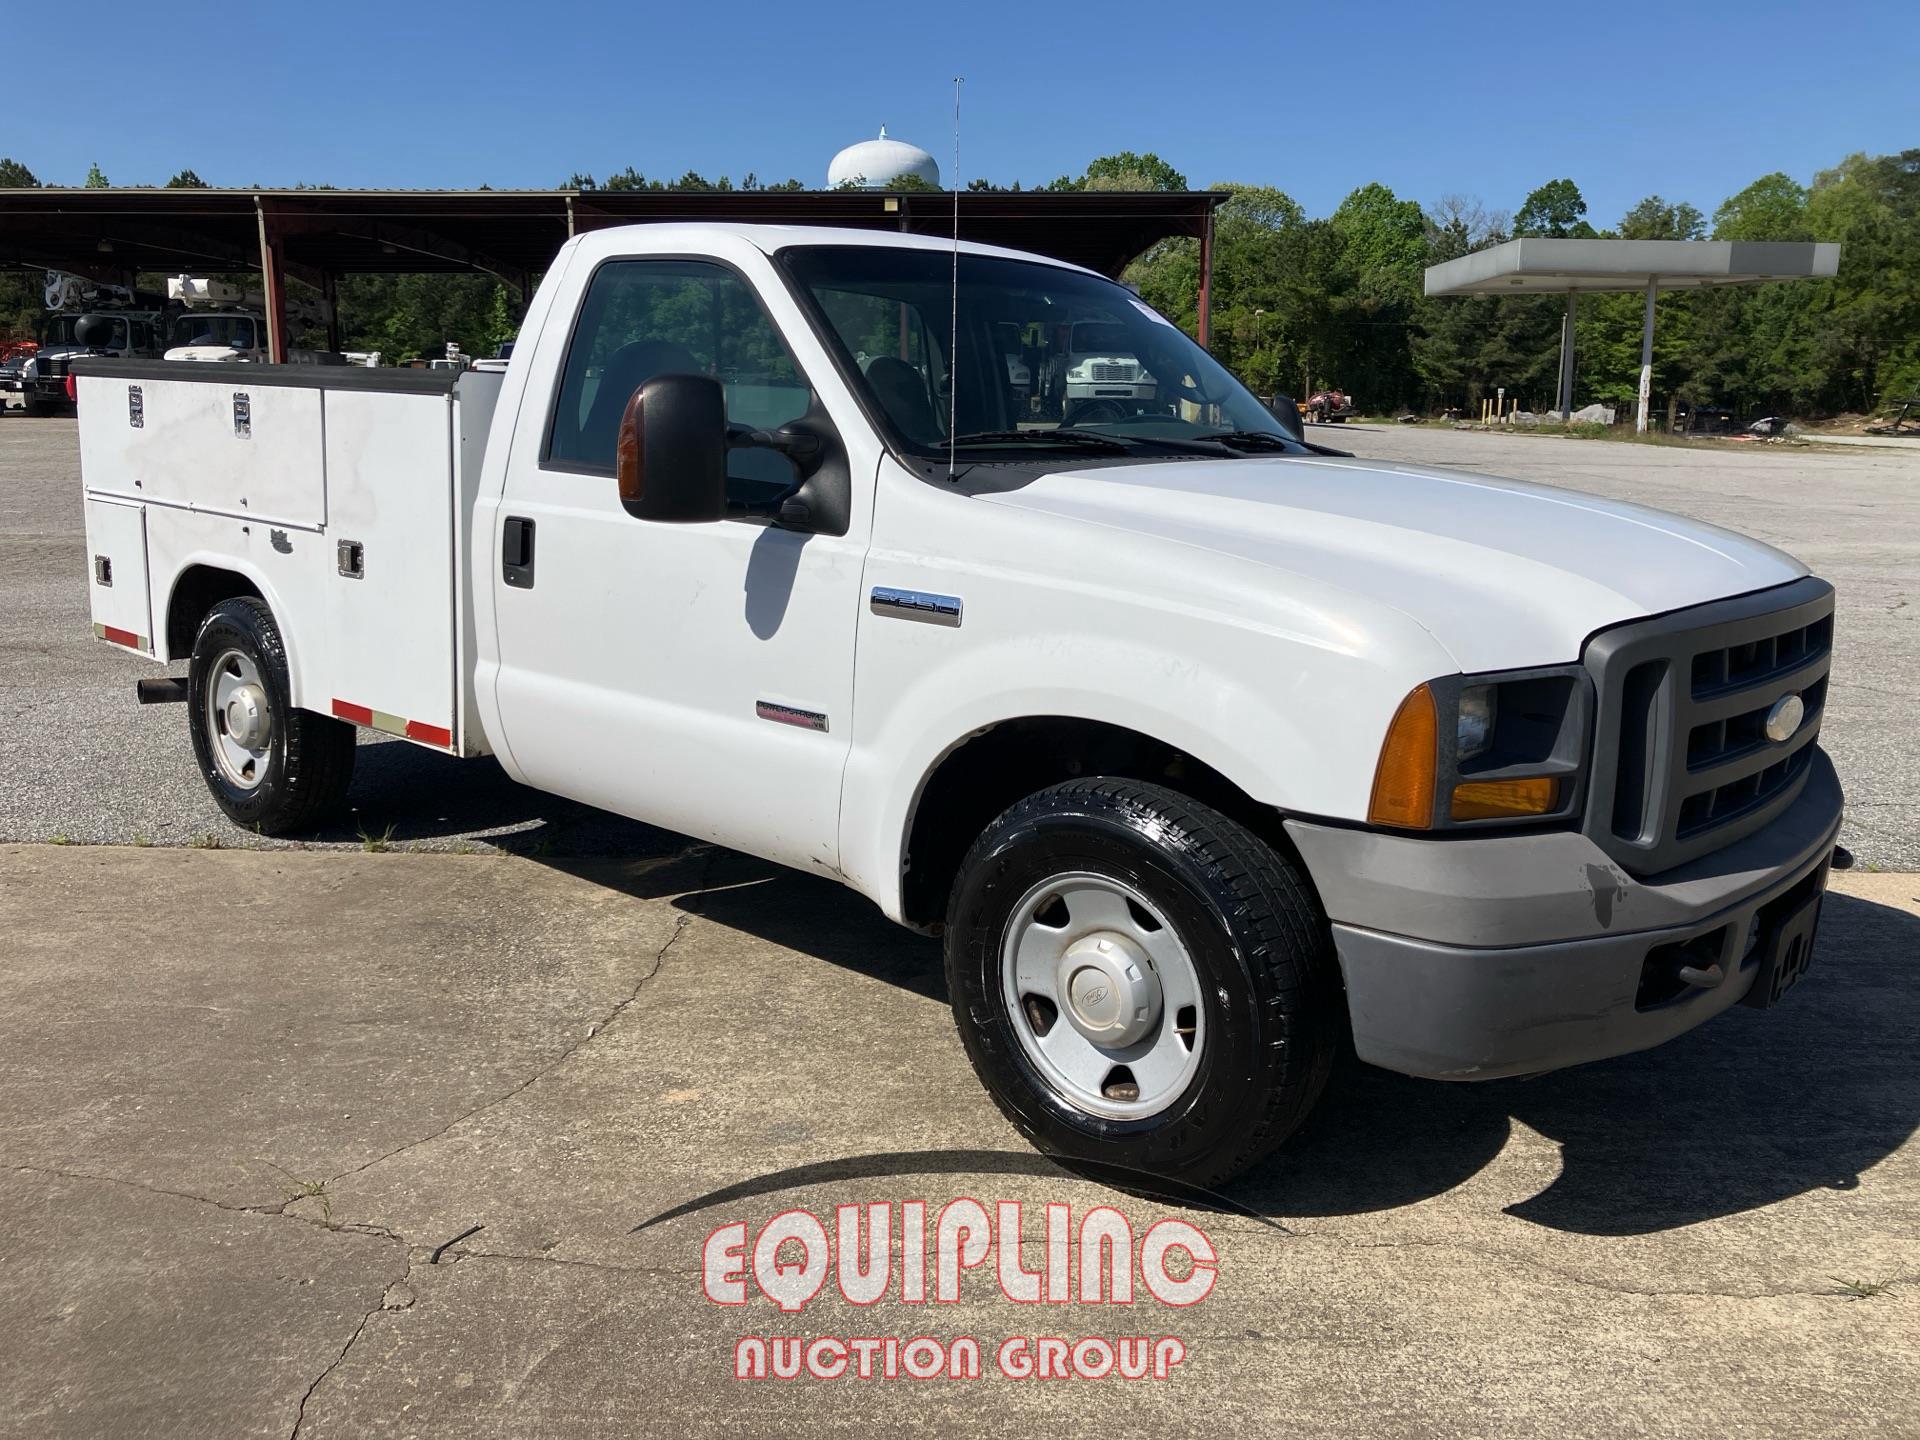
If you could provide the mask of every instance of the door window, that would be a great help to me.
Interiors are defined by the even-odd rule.
[[[569,349],[542,459],[558,466],[613,473],[619,421],[635,388],[657,375],[701,374],[722,382],[729,422],[772,430],[799,418],[811,407],[811,390],[753,289],[737,273],[721,265],[700,261],[635,259],[603,263],[590,282]],[[795,479],[791,461],[768,449],[729,452],[729,490],[731,498],[760,501],[788,487]]]

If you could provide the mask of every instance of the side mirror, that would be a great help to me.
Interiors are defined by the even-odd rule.
[[[725,519],[728,435],[722,384],[709,377],[679,374],[654,376],[635,390],[624,409],[618,433],[616,467],[619,494],[624,508],[636,518],[667,523],[702,523]]]

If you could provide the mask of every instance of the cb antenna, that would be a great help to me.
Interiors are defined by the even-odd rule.
[[[955,76],[954,80],[953,153],[950,183],[952,190],[952,269],[950,287],[950,327],[948,356],[949,374],[949,482],[956,478],[957,422],[957,355],[958,277],[960,246],[959,228],[960,120],[961,90],[965,77]]]

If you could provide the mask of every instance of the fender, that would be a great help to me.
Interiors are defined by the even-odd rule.
[[[1307,814],[1363,813],[1380,736],[1405,692],[1402,677],[1374,664],[1318,665],[1319,704],[1349,717],[1342,729],[1362,758],[1357,780],[1345,755],[1335,758],[1299,708],[1290,709],[1284,688],[1251,683],[1266,667],[1242,663],[1231,670],[1194,657],[1173,656],[1125,634],[1076,635],[1068,645],[1049,637],[1008,635],[973,646],[913,675],[881,718],[860,714],[843,784],[841,849],[844,878],[897,921],[902,919],[901,870],[916,811],[929,779],[953,750],[984,730],[1021,718],[1058,717],[1098,722],[1145,735],[1204,763],[1261,804]],[[1130,694],[1115,693],[1115,676],[1155,678]],[[1016,683],[1033,672],[1036,643],[1047,655],[1044,681]]]
[[[297,708],[312,708],[305,703],[306,686],[303,674],[301,641],[293,621],[294,609],[284,602],[281,592],[259,567],[240,555],[197,548],[171,567],[171,578],[167,583],[164,605],[157,612],[162,619],[156,626],[156,659],[165,662],[188,659],[188,655],[171,654],[168,630],[174,600],[183,578],[197,566],[239,575],[253,585],[272,613],[287,657],[290,702]]]

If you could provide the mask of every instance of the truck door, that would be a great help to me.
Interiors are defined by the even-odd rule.
[[[639,257],[604,260],[587,280],[571,336],[543,337],[531,368],[494,529],[493,593],[499,664],[494,684],[503,763],[527,784],[804,868],[838,871],[838,799],[852,716],[853,648],[869,513],[861,496],[845,537],[798,533],[755,519],[680,525],[636,521],[619,504],[613,466],[619,418],[633,389],[656,374],[696,373],[723,381],[729,420],[771,430],[803,415],[813,389],[754,288],[737,270],[713,260]],[[733,451],[728,489],[740,498],[765,499],[792,482],[791,462],[769,450]]]

